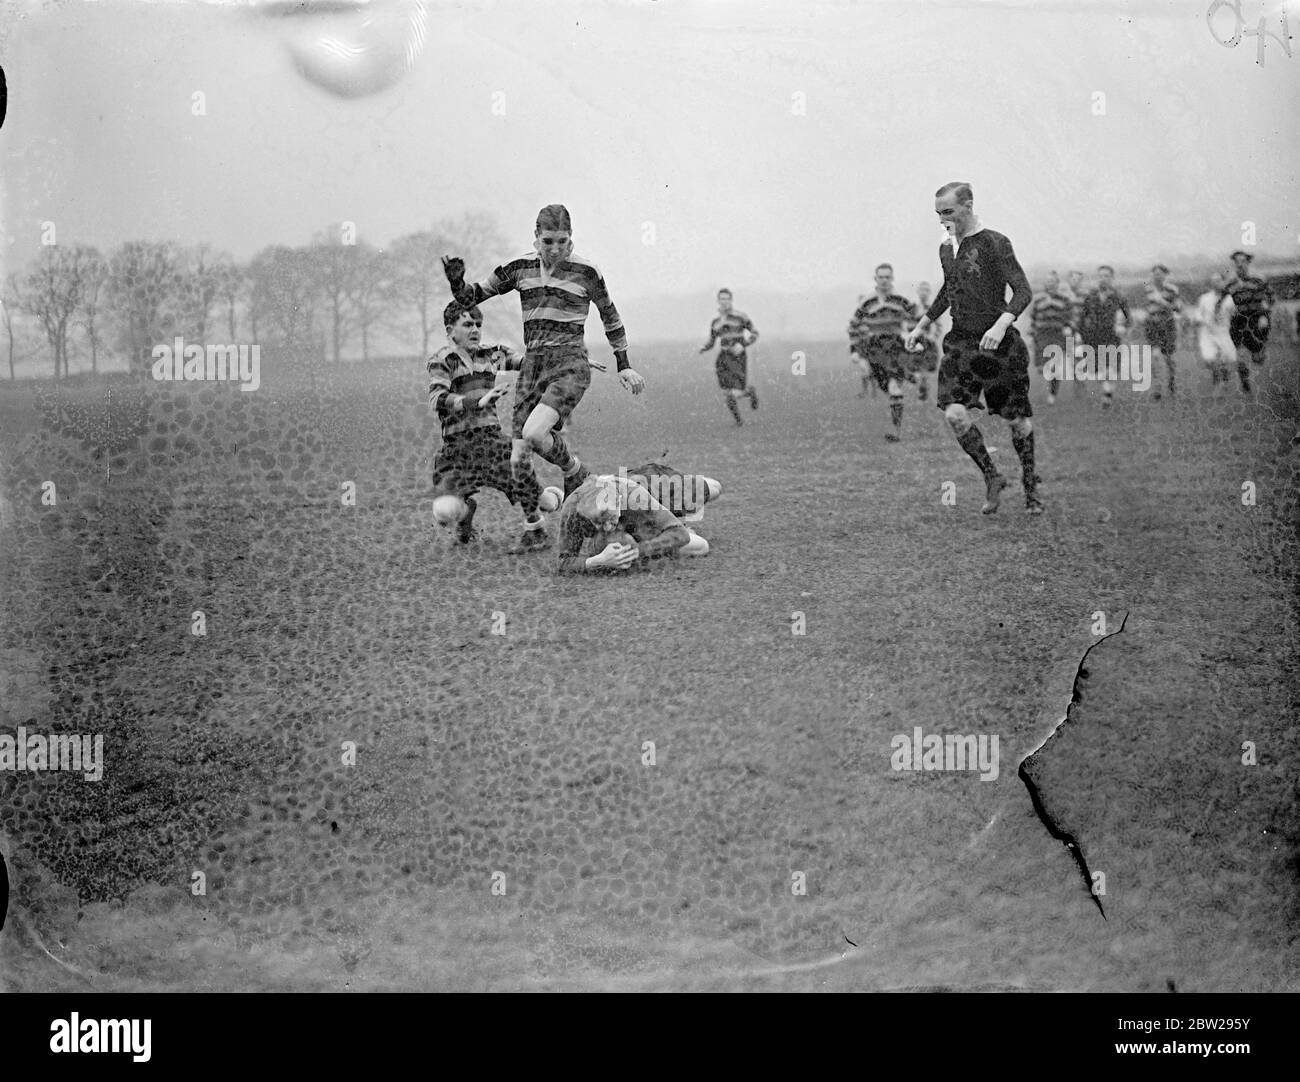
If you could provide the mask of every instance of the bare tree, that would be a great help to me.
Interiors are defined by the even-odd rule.
[[[388,253],[362,243],[357,246],[357,260],[348,297],[355,324],[361,335],[363,361],[368,363],[370,358],[370,330],[392,307],[393,259]]]
[[[416,316],[421,336],[421,356],[429,355],[431,338],[441,327],[441,309],[450,298],[441,264],[441,257],[449,253],[465,258],[471,278],[480,277],[504,260],[506,243],[494,217],[482,212],[471,212],[454,219],[441,219],[429,229],[402,237],[391,246],[395,267],[393,288]]]
[[[355,318],[349,298],[354,287],[359,259],[356,243],[344,243],[341,239],[341,227],[335,226],[315,237],[310,249],[312,270],[329,327],[332,357],[335,364],[340,363],[342,349],[355,325]]]
[[[3,322],[8,341],[8,368],[11,382],[15,380],[14,356],[15,352],[15,330],[14,323],[19,305],[19,288],[16,276],[11,274],[6,279],[2,296],[0,296],[0,318]]]
[[[223,253],[214,253],[208,244],[200,244],[181,253],[179,273],[181,320],[186,332],[192,334],[201,342],[206,342],[211,311],[218,299],[223,275],[232,262],[229,256]]]
[[[276,340],[299,349],[314,344],[318,299],[312,254],[309,250],[276,246],[262,250],[250,263],[248,274],[250,295],[249,304],[249,318],[256,338],[261,330]]]
[[[153,347],[171,337],[179,324],[179,312],[182,306],[180,256],[175,245],[167,242],[131,241],[121,246],[110,257],[107,297],[118,321],[123,345],[128,354],[132,372],[146,371],[150,365]]]
[[[102,340],[102,323],[101,318],[105,288],[109,275],[108,263],[96,249],[90,247],[83,270],[78,310],[81,325],[85,331],[91,350],[91,361],[92,373],[97,373],[98,350]]]
[[[218,276],[217,300],[224,306],[227,319],[229,342],[234,343],[237,339],[237,314],[239,306],[247,301],[249,284],[248,269],[231,261],[221,267]],[[254,340],[256,335],[254,328]]]
[[[38,318],[52,350],[54,363],[55,380],[68,375],[68,329],[73,316],[80,304],[84,273],[91,260],[93,250],[82,246],[68,247],[53,245],[42,248],[33,268],[21,282],[21,306]]]

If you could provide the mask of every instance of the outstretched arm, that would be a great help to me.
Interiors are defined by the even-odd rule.
[[[499,295],[515,288],[514,276],[506,270],[505,266],[498,266],[483,283],[465,283],[464,278],[465,262],[458,257],[444,256],[442,260],[445,274],[453,296],[458,303],[466,307],[471,307],[490,297]]]

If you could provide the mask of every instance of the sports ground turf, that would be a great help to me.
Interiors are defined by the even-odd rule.
[[[1297,776],[1297,352],[1278,348],[1258,396],[1214,395],[1187,352],[1176,402],[1122,389],[1107,413],[1090,387],[1069,387],[1054,408],[1033,385],[1045,515],[1027,518],[1005,423],[981,424],[1012,484],[998,516],[981,517],[982,483],[933,408],[909,394],[903,442],[886,444],[887,399],[861,398],[841,344],[766,343],[756,378],[763,407],[734,428],[704,360],[689,345],[643,348],[635,358],[651,389],[635,400],[600,373],[576,417],[575,448],[598,470],[656,460],[720,478],[726,491],[701,525],[712,554],[624,576],[556,577],[553,554],[505,555],[520,518],[496,493],[480,500],[481,543],[462,550],[430,523],[428,472],[436,442],[417,363],[286,372],[264,357],[262,390],[153,384],[18,385],[0,389],[0,464],[4,481],[1,729],[104,734],[105,778],[0,772],[0,831],[15,891],[0,953],[4,985],[17,989],[952,988],[1297,990],[1300,846]],[[891,770],[891,739],[923,732],[998,736],[999,775]],[[1027,767],[1053,824],[1077,838],[1090,872],[1104,875],[1104,919],[1071,855],[1040,820],[1016,768],[1066,716],[1071,719]],[[806,349],[807,375],[780,359]],[[41,504],[44,480],[56,481],[57,505]]]

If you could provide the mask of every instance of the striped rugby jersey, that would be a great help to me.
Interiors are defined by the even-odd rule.
[[[443,440],[479,429],[499,429],[500,425],[495,409],[466,408],[461,396],[473,391],[493,388],[497,370],[518,370],[523,359],[503,346],[481,346],[467,356],[449,342],[428,359],[426,367],[429,378],[429,404],[441,421]]]
[[[1147,314],[1147,322],[1166,326],[1175,323],[1177,316],[1183,311],[1183,301],[1178,287],[1167,281],[1162,287],[1158,287],[1152,282],[1148,282],[1145,289],[1145,306]]]
[[[891,293],[882,299],[877,293],[873,293],[857,307],[848,328],[848,334],[854,350],[862,350],[875,340],[897,338],[901,340],[908,325],[919,319],[917,307],[900,295]]]
[[[1072,325],[1074,303],[1072,298],[1060,292],[1051,292],[1044,290],[1034,296],[1030,312],[1032,334],[1035,340],[1061,337],[1066,327]]]
[[[1248,275],[1244,277],[1237,277],[1227,284],[1226,291],[1232,298],[1237,311],[1243,317],[1257,316],[1271,309],[1274,298],[1271,288],[1265,280],[1257,276]]]
[[[620,316],[608,292],[602,275],[593,263],[576,254],[571,254],[550,271],[543,268],[537,252],[530,252],[497,267],[484,283],[466,284],[454,297],[462,305],[475,306],[485,299],[514,290],[519,290],[523,319],[525,346],[527,351],[556,346],[583,347],[584,327],[591,303],[595,303],[602,319],[609,344],[615,352],[627,350],[627,340]]]
[[[717,342],[722,350],[729,353],[734,344],[746,345],[746,332],[758,333],[749,317],[743,313],[734,309],[726,315],[719,314],[711,323],[709,340],[704,349],[708,350]]]

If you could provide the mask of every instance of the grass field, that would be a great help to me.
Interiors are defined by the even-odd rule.
[[[0,773],[0,835],[16,890],[0,948],[8,989],[520,989],[741,988],[1300,989],[1300,816],[1297,805],[1298,355],[1279,349],[1255,399],[1214,394],[1186,352],[1177,401],[1121,390],[1108,413],[1088,387],[1071,387],[1054,408],[1034,393],[1046,514],[1030,519],[1013,484],[997,517],[979,515],[983,484],[932,408],[909,397],[903,443],[885,443],[886,399],[862,398],[839,343],[808,347],[808,374],[789,374],[790,343],[773,343],[757,365],[761,408],[733,427],[705,362],[690,345],[653,347],[637,355],[651,390],[635,400],[599,373],[577,417],[576,449],[600,470],[656,459],[721,478],[725,494],[702,523],[712,554],[621,577],[557,578],[552,554],[506,556],[518,514],[496,493],[480,501],[481,544],[461,550],[431,525],[427,474],[436,444],[418,365],[290,371],[264,355],[262,390],[149,384],[18,385],[0,389],[3,575],[0,730],[103,733],[106,763],[101,783],[66,774]],[[999,737],[999,775],[891,770],[891,739],[914,730]],[[1047,810],[1105,879],[1104,920],[1065,847],[1040,823],[1016,768],[1067,716],[1071,717],[1029,765]],[[1004,422],[982,423],[1004,471],[1019,476]],[[1258,765],[1242,765],[1243,740],[1256,745]]]

